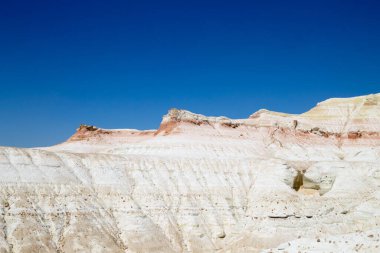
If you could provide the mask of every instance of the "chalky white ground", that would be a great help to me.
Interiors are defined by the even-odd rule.
[[[223,117],[207,117],[182,110],[172,110],[164,117],[159,129],[146,131],[130,130],[108,130],[82,125],[68,141],[52,147],[26,149],[0,146],[0,252],[380,252],[380,93],[361,97],[326,100],[304,114],[292,115],[261,110],[246,119],[233,120]],[[294,188],[294,179],[300,174],[304,181],[297,192]]]

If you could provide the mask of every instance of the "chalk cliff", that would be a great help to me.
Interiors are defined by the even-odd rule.
[[[224,117],[208,117],[183,110],[172,109],[164,117],[158,129],[143,131],[128,129],[109,130],[82,124],[68,141],[51,147],[26,149],[0,146],[0,252],[300,252],[380,252],[380,94],[359,97],[330,99],[320,103],[309,111],[299,115],[260,110],[245,119],[231,119]]]

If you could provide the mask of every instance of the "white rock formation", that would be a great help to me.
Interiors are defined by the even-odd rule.
[[[0,147],[0,252],[301,252],[380,252],[380,94],[344,99],[328,99],[302,115],[292,115],[260,110],[247,119],[233,120],[223,117],[208,117],[174,109],[165,116],[158,130],[141,131],[135,130],[108,130],[84,125],[66,142],[52,147],[27,149],[6,147]]]

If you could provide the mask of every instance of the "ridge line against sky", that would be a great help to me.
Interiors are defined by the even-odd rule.
[[[206,115],[222,115],[232,118],[244,118],[261,108],[288,113],[301,113],[310,109],[323,100],[334,97],[351,97],[380,92],[380,3],[376,1],[202,1],[95,1],[9,1],[2,3],[0,10],[0,89],[0,145],[27,147],[52,145],[63,141],[69,137],[81,123],[96,125],[103,128],[121,128],[152,129],[157,128],[162,117],[169,109],[174,107]]]

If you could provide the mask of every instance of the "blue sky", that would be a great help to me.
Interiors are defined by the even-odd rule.
[[[330,97],[347,97],[380,92],[380,3],[376,1],[325,0],[313,1],[194,1],[96,1],[15,1],[2,1],[0,12],[0,145],[29,147],[50,145],[61,142],[69,137],[81,123],[91,124],[105,128],[127,128],[150,129],[158,127],[162,116],[172,107],[185,109],[207,115],[222,115],[234,118],[244,118],[261,108],[292,113],[301,113],[311,108],[318,102]]]

